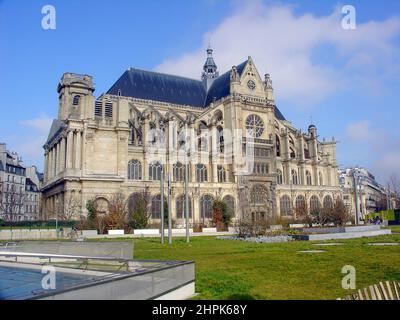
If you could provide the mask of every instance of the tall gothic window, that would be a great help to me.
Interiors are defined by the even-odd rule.
[[[317,196],[313,195],[310,199],[310,212],[315,213],[319,213],[320,209],[320,202]]]
[[[186,217],[185,214],[185,197],[183,194],[179,196],[176,201],[176,214],[178,219],[183,219]],[[191,199],[190,196],[188,200],[189,204],[188,208],[189,214],[189,218],[192,218],[192,210]]]
[[[333,202],[331,196],[328,195],[324,197],[323,204],[324,209],[329,209],[333,208]]]
[[[200,208],[201,218],[212,218],[213,206],[214,200],[212,196],[208,195],[203,195],[200,200]]]
[[[135,159],[136,160],[133,160],[129,161],[128,166],[128,179],[131,180],[141,180],[142,178],[142,168],[141,163],[140,161]]]
[[[149,180],[154,180],[152,181],[161,180],[162,168],[162,166],[160,162],[158,161],[156,161],[149,164]]]
[[[289,196],[285,195],[283,195],[280,199],[280,211],[281,215],[285,216],[292,215],[292,209],[291,200]]]
[[[208,180],[207,177],[207,169],[205,165],[203,164],[197,164],[196,167],[196,181],[199,182],[206,182]]]
[[[306,171],[306,184],[309,186],[313,185],[312,184],[312,180],[311,173],[308,171]]]
[[[159,194],[152,198],[151,205],[151,209],[152,219],[160,219],[161,217],[161,195]]]
[[[296,204],[296,208],[297,210],[301,210],[306,208],[306,204],[305,197],[301,195],[300,195],[298,196],[297,197],[295,203]]]
[[[226,172],[223,166],[222,165],[218,165],[217,168],[218,178],[218,182],[223,183],[221,182],[226,182]]]
[[[183,182],[185,178],[185,168],[183,164],[179,162],[173,165],[173,178],[175,182]]]
[[[277,184],[283,184],[283,178],[282,171],[278,169],[277,172]]]
[[[298,185],[298,175],[296,170],[292,170],[291,172],[292,180],[293,185]]]

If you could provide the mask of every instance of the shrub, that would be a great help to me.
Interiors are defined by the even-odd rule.
[[[340,198],[337,198],[332,209],[330,210],[328,214],[329,214],[328,220],[334,224],[336,226],[342,226],[344,225],[352,219],[351,215],[349,212],[348,208]]]

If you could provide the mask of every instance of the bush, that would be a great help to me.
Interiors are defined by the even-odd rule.
[[[226,203],[219,199],[216,199],[213,204],[213,215],[212,219],[213,225],[217,227],[217,231],[224,231],[228,230],[228,227],[230,224],[234,214],[228,207]]]
[[[352,220],[351,214],[349,212],[348,208],[340,198],[337,198],[332,209],[330,211],[329,209],[328,217],[328,221],[332,223],[336,226],[342,226],[346,224],[348,222]]]

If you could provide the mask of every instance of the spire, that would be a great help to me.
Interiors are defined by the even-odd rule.
[[[206,51],[207,53],[207,58],[205,63],[203,67],[202,78],[203,84],[205,87],[207,91],[211,86],[212,82],[219,76],[219,72],[217,70],[217,66],[213,58],[213,50],[210,45],[209,45]]]

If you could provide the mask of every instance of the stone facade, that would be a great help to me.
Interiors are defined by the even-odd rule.
[[[45,180],[43,188],[44,218],[52,218],[55,212],[64,211],[74,203],[77,216],[87,213],[85,207],[88,199],[97,199],[99,206],[107,212],[107,204],[115,193],[122,192],[127,197],[136,192],[147,190],[153,197],[152,205],[153,219],[159,219],[160,169],[157,162],[164,163],[165,177],[172,176],[171,205],[172,217],[179,224],[182,220],[184,186],[185,140],[189,154],[189,189],[191,222],[210,222],[212,202],[216,199],[221,199],[234,209],[236,218],[245,213],[261,218],[276,215],[292,216],[296,203],[304,196],[304,201],[330,205],[340,193],[337,172],[335,141],[325,142],[318,141],[316,128],[313,124],[306,133],[294,128],[281,114],[274,102],[272,82],[269,75],[260,76],[251,57],[219,77],[210,47],[201,81],[129,69],[111,89],[96,100],[92,76],[68,73],[64,74],[58,86],[59,100],[59,116],[53,123],[45,149]],[[177,97],[195,97],[194,89],[200,94],[204,89],[204,106],[187,103]],[[138,75],[143,79],[143,74],[162,81],[149,83],[133,80]],[[148,94],[150,89],[154,91],[154,98]],[[139,86],[142,91],[136,95]]]

